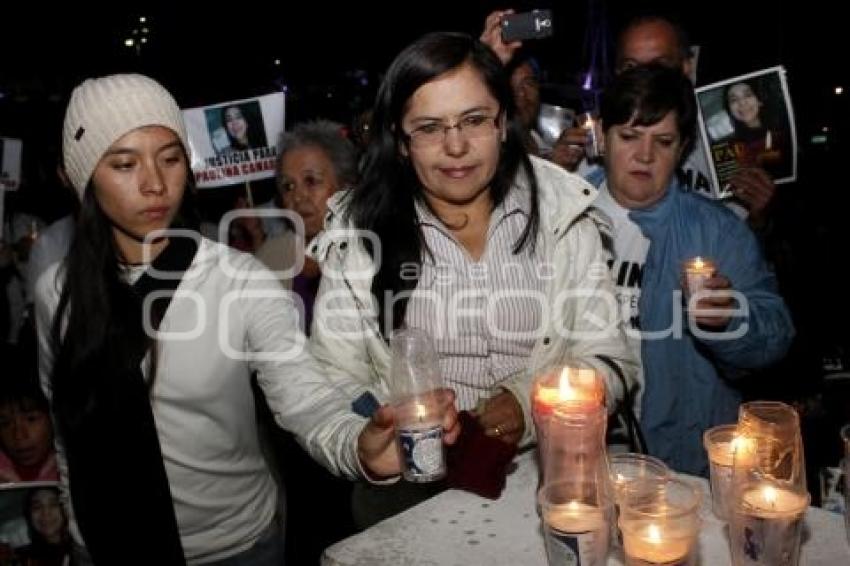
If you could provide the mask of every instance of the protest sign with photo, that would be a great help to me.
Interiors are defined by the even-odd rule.
[[[779,66],[735,77],[696,89],[702,138],[715,186],[719,188],[721,198],[730,195],[729,181],[739,169],[753,167],[763,168],[778,185],[796,180],[797,145],[794,115],[786,80],[785,68]]]
[[[183,110],[192,156],[192,167],[198,188],[208,188],[234,184],[275,176],[276,144],[284,128],[285,98],[283,93],[275,93],[266,96]]]
[[[51,566],[69,563],[71,545],[67,517],[61,502],[58,482],[29,482],[0,486],[0,566],[13,565]]]
[[[21,170],[21,166],[22,144],[21,140],[12,138],[0,138],[0,189],[7,190],[17,190],[20,184]]]

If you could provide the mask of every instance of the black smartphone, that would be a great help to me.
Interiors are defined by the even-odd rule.
[[[521,40],[537,39],[551,36],[553,33],[553,22],[550,10],[543,9],[527,12],[507,15],[503,17],[501,25],[502,38],[505,43]]]

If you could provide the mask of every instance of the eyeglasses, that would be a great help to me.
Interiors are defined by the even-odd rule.
[[[459,134],[468,140],[488,137],[498,130],[499,116],[491,116],[480,114],[472,114],[459,119],[455,124],[449,125],[442,121],[436,121],[424,124],[405,134],[412,147],[428,147],[443,144],[450,129],[457,129]]]

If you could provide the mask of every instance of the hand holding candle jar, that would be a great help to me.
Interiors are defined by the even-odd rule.
[[[652,479],[646,478],[633,481],[626,486],[620,505],[619,525],[623,538],[623,544],[627,566],[681,565],[690,566],[697,564],[697,537],[700,525],[699,511],[701,498],[698,488],[679,479]]]
[[[404,479],[413,482],[429,482],[445,477],[446,469],[442,422],[447,403],[442,391],[442,380],[440,375],[437,356],[430,338],[424,331],[413,329],[397,331],[392,338],[392,360],[390,389],[395,416],[398,443],[402,464]]]

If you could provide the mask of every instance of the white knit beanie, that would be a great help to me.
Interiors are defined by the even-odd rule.
[[[65,116],[63,132],[63,145],[64,163],[67,174],[81,200],[90,178],[98,162],[112,144],[128,132],[143,126],[158,125],[169,128],[176,133],[188,153],[190,148],[181,112],[173,97],[157,82],[145,76],[136,74],[118,74],[99,78],[86,80],[73,91]]]

